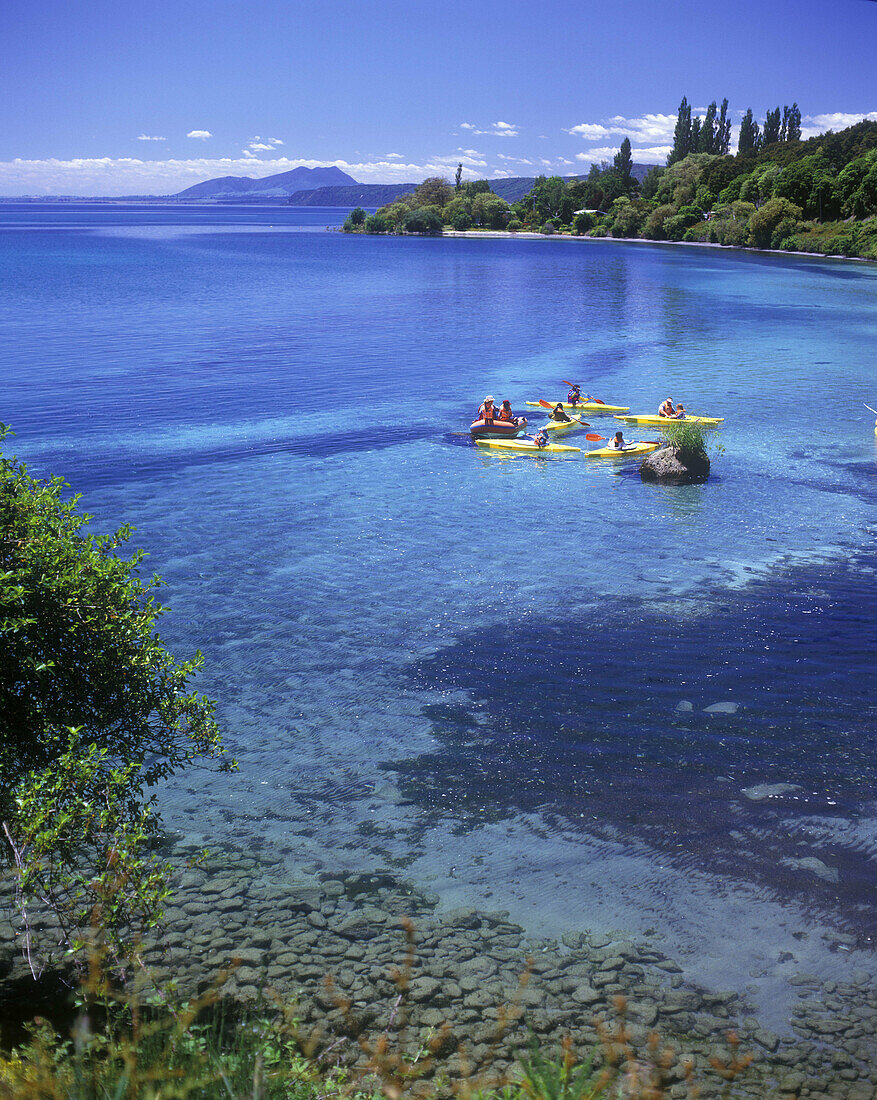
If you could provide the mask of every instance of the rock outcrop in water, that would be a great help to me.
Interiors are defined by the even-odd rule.
[[[668,445],[665,445],[645,456],[640,468],[641,476],[644,481],[659,481],[666,484],[680,485],[705,481],[710,475],[710,460],[706,454],[698,454]]]

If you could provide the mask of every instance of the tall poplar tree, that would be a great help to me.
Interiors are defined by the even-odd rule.
[[[701,129],[702,121],[699,116],[695,116],[691,124],[689,139],[689,152],[697,152],[701,151]]]
[[[715,99],[709,105],[701,126],[698,147],[698,151],[709,153],[713,153],[717,152],[716,143],[716,124],[717,105]]]
[[[772,111],[768,111],[765,120],[762,141],[762,145],[765,146],[778,142],[780,139],[781,118],[779,105]]]
[[[759,127],[753,118],[752,109],[748,108],[741,123],[738,141],[738,155],[751,151],[757,150],[760,144]]]
[[[625,137],[620,147],[619,151],[614,158],[614,168],[619,174],[627,190],[630,184],[632,172],[632,157],[631,146],[629,138]]]
[[[793,102],[788,115],[786,127],[786,141],[791,142],[801,140],[801,112],[796,102]]]
[[[722,155],[727,155],[730,147],[730,137],[731,123],[727,116],[728,102],[727,97],[722,100],[716,131],[716,145],[715,152]]]
[[[678,110],[677,121],[674,133],[674,144],[667,161],[668,165],[684,158],[690,152],[691,124],[691,109],[686,97],[684,95]]]

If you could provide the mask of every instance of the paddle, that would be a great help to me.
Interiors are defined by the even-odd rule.
[[[546,400],[544,399],[539,399],[539,404],[543,407],[552,411],[556,407]],[[569,419],[585,426],[589,426],[586,422],[582,420],[580,416],[574,416]]]
[[[870,406],[865,403],[863,403],[865,408],[877,415],[877,410],[874,409]]]
[[[594,442],[601,441],[608,441],[607,437],[604,437],[596,433],[587,433],[585,437],[586,440]],[[659,446],[662,444],[658,441],[650,440],[637,441],[640,443],[654,444],[655,446]],[[625,447],[637,445],[635,443],[631,443],[629,444],[625,444]]]
[[[603,405],[607,403],[589,394],[584,394],[585,398],[589,401],[593,403]],[[563,383],[571,388],[575,388],[577,384],[572,383],[567,380],[561,380]]]

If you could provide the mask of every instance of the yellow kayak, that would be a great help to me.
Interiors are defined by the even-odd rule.
[[[688,415],[681,420],[676,418],[662,417],[655,414],[639,414],[637,415],[616,415],[615,419],[628,423],[643,424],[651,426],[661,426],[668,424],[683,422],[695,423],[704,426],[715,426],[724,422],[724,418],[705,417],[693,415]]]
[[[636,443],[626,444],[623,449],[617,449],[610,447],[597,448],[587,451],[587,457],[616,458],[623,458],[648,453],[658,448],[661,444],[657,442],[634,442]]]
[[[579,452],[581,448],[572,446],[550,443],[543,447],[538,447],[532,440],[522,439],[503,440],[478,438],[476,442],[479,447],[488,447],[497,449],[517,451],[528,453],[538,453]]]
[[[581,418],[575,417],[568,421],[557,421],[549,420],[546,424],[542,425],[542,430],[549,432],[559,433],[579,428],[588,427],[589,425],[581,420]]]
[[[592,413],[604,413],[629,412],[629,407],[625,407],[599,403],[597,402],[581,402],[575,405],[568,403],[561,403],[563,409],[567,411],[585,412]],[[527,401],[526,406],[540,406],[540,401]],[[553,403],[552,407],[557,404]]]

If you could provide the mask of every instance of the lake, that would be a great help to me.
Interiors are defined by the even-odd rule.
[[[0,203],[0,418],[15,429],[14,448],[36,475],[63,474],[101,531],[129,521],[166,584],[162,638],[175,653],[205,652],[201,689],[215,699],[238,776],[180,776],[161,795],[166,821],[186,840],[264,853],[272,874],[391,874],[437,896],[438,906],[505,910],[530,935],[551,940],[580,931],[656,937],[694,983],[744,993],[769,1025],[786,1032],[802,971],[830,983],[872,977],[877,845],[875,802],[875,525],[877,437],[863,401],[877,406],[877,270],[873,265],[787,256],[600,241],[380,238],[333,233],[346,211],[281,208]],[[725,417],[707,484],[670,488],[641,482],[636,462],[485,453],[470,443],[467,426],[488,392],[525,412],[525,400],[563,397],[567,378],[606,401],[653,413],[668,395],[694,412]],[[621,426],[609,417],[588,417],[603,436]]]

